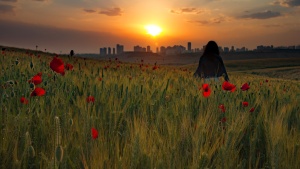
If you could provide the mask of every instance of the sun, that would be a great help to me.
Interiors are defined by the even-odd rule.
[[[147,34],[149,34],[155,37],[155,36],[159,35],[162,31],[162,30],[159,26],[155,25],[146,25],[145,28],[147,32]]]

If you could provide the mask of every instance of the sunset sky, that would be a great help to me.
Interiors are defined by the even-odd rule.
[[[149,44],[154,52],[156,47],[163,46],[172,46],[176,44],[186,46],[188,41],[192,42],[192,48],[200,48],[210,40],[214,40],[222,47],[229,46],[254,48],[258,45],[272,45],[276,46],[285,45],[300,45],[300,0],[110,0],[0,0],[0,45],[29,48],[34,49],[37,44],[40,50],[46,49],[49,51],[58,53],[60,52],[67,53],[72,49],[78,53],[99,53],[99,47],[115,47],[116,43],[123,44],[126,51],[133,50],[133,45],[147,46]],[[145,26],[149,24],[159,25],[162,29],[162,33],[155,37],[146,33]]]

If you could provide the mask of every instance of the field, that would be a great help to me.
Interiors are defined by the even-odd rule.
[[[270,73],[275,71],[264,72],[260,70],[266,68],[266,64],[270,64],[272,69],[279,69],[297,61],[290,59],[283,65],[275,60],[265,60],[256,65],[254,60],[237,62],[228,61],[224,64],[228,68],[230,83],[237,86],[234,92],[223,90],[222,86],[223,78],[218,82],[211,81],[207,82],[211,91],[209,97],[204,97],[202,87],[205,81],[192,77],[197,65],[183,65],[179,66],[161,65],[148,65],[140,60],[139,63],[124,63],[114,58],[110,60],[100,61],[62,56],[58,56],[66,64],[70,64],[75,67],[66,70],[64,75],[54,72],[49,66],[55,55],[32,51],[17,50],[0,52],[0,63],[1,105],[0,119],[1,123],[0,168],[163,168],[300,168],[300,84],[296,77],[290,75],[290,78],[277,78]],[[33,90],[38,88],[46,89],[44,96],[33,96],[40,93],[32,94]],[[39,73],[42,78],[42,83],[34,85],[32,78]],[[245,83],[249,83],[250,89],[242,92],[241,87]]]

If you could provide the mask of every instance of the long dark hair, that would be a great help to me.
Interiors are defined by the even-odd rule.
[[[220,54],[218,45],[217,44],[215,41],[209,41],[205,47],[205,49],[203,55],[203,56],[209,54],[215,54],[219,55]]]

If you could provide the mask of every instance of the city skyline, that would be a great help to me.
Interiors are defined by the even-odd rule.
[[[200,0],[183,1],[175,0],[171,1],[163,0],[142,1],[134,0],[123,1],[119,0],[112,1],[94,0],[0,0],[0,45],[34,49],[36,45],[49,51],[58,53],[59,51],[66,52],[73,49],[80,53],[98,53],[99,46],[112,46],[118,43],[123,44],[126,50],[130,50],[132,46],[139,44],[143,46],[150,45],[154,52],[157,47],[170,45],[171,44],[186,44],[187,40],[193,43],[193,46],[201,46],[211,40],[215,40],[220,46],[246,46],[250,49],[254,49],[258,45],[291,46],[300,44],[300,40],[295,36],[300,34],[300,0],[268,0],[264,1],[256,0]],[[150,35],[144,27],[151,24],[159,26],[163,31],[156,36]]]

